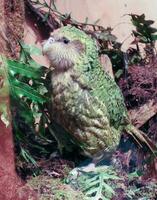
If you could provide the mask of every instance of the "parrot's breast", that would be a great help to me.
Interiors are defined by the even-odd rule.
[[[63,73],[57,74],[53,74],[52,79],[53,83],[52,94],[52,114],[55,121],[59,124],[64,127],[64,129],[70,133],[78,142],[82,144],[84,151],[86,155],[91,156],[96,153],[104,149],[108,149],[109,150],[114,148],[118,145],[120,137],[120,133],[113,134],[110,126],[109,117],[107,110],[104,104],[100,102],[98,98],[93,98],[90,94],[87,88],[83,87],[78,81],[73,79],[73,72],[68,71]]]

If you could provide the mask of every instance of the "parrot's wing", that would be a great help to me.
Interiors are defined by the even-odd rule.
[[[84,88],[89,88],[89,92],[91,96],[98,98],[100,102],[102,102],[106,107],[109,114],[109,117],[111,125],[117,129],[121,126],[120,125],[125,123],[128,118],[128,116],[122,93],[120,89],[112,77],[109,76],[101,67],[100,65],[92,70],[82,73],[80,77],[79,76],[80,83],[81,81],[83,86],[84,84]]]
[[[149,149],[154,153],[156,150],[156,146],[144,135],[132,125],[129,119],[124,101],[123,96],[120,90],[120,89],[112,78],[106,73],[99,68],[94,72],[89,74],[91,75],[88,81],[86,80],[87,84],[88,82],[88,87],[90,88],[89,93],[93,98],[97,98],[101,103],[103,109],[104,104],[106,108],[106,113],[108,113],[108,118],[110,122],[110,126],[118,130],[119,128],[119,132],[123,130],[126,130],[128,134],[129,134],[135,139],[136,136],[136,141],[138,141],[138,144],[145,143],[148,148]],[[83,75],[84,78],[81,78],[84,80],[88,78],[87,76]],[[126,127],[132,127],[132,129],[131,130]],[[110,134],[114,135],[113,133]]]
[[[93,90],[92,86],[88,80],[87,82],[86,76],[82,75],[84,76],[72,76],[75,88],[75,84],[80,86],[79,93],[74,100],[75,104],[74,106],[75,110],[72,114],[75,118],[76,119],[72,121],[73,129],[76,131],[69,131],[74,133],[72,134],[79,139],[78,140],[82,141],[86,144],[84,149],[90,154],[93,154],[99,151],[99,150],[106,149],[106,152],[116,148],[119,143],[121,132],[119,131],[113,133],[113,129],[111,124],[110,123],[110,118],[107,107],[106,108],[105,102],[95,95],[93,95]],[[77,131],[76,127],[78,127]]]

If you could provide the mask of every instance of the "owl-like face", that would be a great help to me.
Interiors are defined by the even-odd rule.
[[[58,70],[65,70],[71,68],[77,61],[80,58],[81,54],[85,52],[85,45],[78,39],[74,39],[63,32],[61,30],[63,29],[58,29],[52,33],[48,40],[43,43],[43,53],[48,56],[49,59],[51,63],[52,67],[56,68]]]

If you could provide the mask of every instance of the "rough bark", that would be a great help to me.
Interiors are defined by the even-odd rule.
[[[23,188],[24,183],[21,180],[16,174],[15,165],[15,160],[13,140],[12,129],[11,124],[11,120],[8,127],[0,117],[0,199],[7,200],[18,200],[35,199],[34,194],[30,192],[29,188]],[[24,30],[23,26],[24,20],[24,8],[22,0],[1,0],[0,3],[0,46],[1,46],[0,50],[0,54],[10,58],[18,58],[19,52],[18,39],[22,39]],[[10,119],[11,119],[10,115],[9,93],[9,89],[5,83],[7,82],[6,76],[0,75],[0,102],[1,110],[4,105],[6,105],[8,114]],[[3,71],[4,66],[5,68],[4,63],[0,62],[1,71]],[[5,95],[2,91],[5,84]],[[2,116],[2,113],[0,113],[0,116]]]

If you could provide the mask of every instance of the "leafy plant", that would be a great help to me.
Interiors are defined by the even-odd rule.
[[[136,30],[132,32],[137,40],[138,38],[138,42],[145,43],[149,43],[154,44],[154,40],[155,42],[157,39],[157,35],[154,34],[157,32],[157,29],[153,27],[152,28],[152,24],[155,22],[152,20],[147,20],[146,21],[145,16],[144,14],[140,15],[130,14],[132,23],[135,26]]]
[[[8,82],[10,89],[11,102],[12,120],[16,149],[18,155],[27,163],[31,163],[35,166],[37,166],[35,160],[42,157],[48,157],[54,150],[59,149],[61,152],[64,147],[67,151],[71,151],[73,141],[69,140],[68,134],[62,128],[53,122],[50,118],[50,114],[48,111],[50,108],[50,95],[48,91],[50,83],[48,76],[49,71],[46,67],[41,66],[32,59],[31,54],[39,54],[40,52],[37,48],[33,46],[20,43],[21,47],[21,53],[20,60],[18,61],[6,59],[7,66],[8,70]],[[64,134],[60,134],[63,132],[64,131]]]
[[[120,180],[120,179],[117,174],[112,167],[107,167],[107,169],[104,165],[103,167],[98,167],[93,171],[88,172],[82,171],[80,176],[78,176],[77,181],[78,189],[82,191],[87,198],[87,199],[94,200],[101,200],[99,199],[106,200],[110,200],[113,196],[115,193],[114,189],[112,188],[116,188],[115,182],[117,181],[115,180]]]
[[[12,121],[15,138],[16,149],[18,153],[27,163],[31,163],[36,166],[35,157],[40,154],[46,155],[48,152],[45,147],[45,145],[51,144],[52,140],[48,138],[45,132],[45,127],[48,122],[47,106],[46,105],[49,101],[48,92],[46,86],[47,81],[45,77],[47,73],[47,69],[41,66],[37,63],[31,58],[31,54],[39,54],[40,52],[36,47],[25,45],[27,44],[20,43],[21,47],[21,54],[20,61],[6,59],[8,70],[8,79],[10,90],[11,101]]]
[[[131,21],[135,28],[136,29],[132,31],[133,35],[135,38],[133,42],[131,43],[136,45],[138,53],[140,51],[139,49],[139,45],[137,44],[141,43],[145,44],[145,54],[146,54],[145,58],[142,59],[145,61],[149,59],[147,58],[155,58],[153,57],[157,54],[156,53],[155,43],[157,39],[157,29],[151,26],[155,23],[154,22],[153,20],[146,20],[144,14],[140,15],[130,14],[131,17]]]

